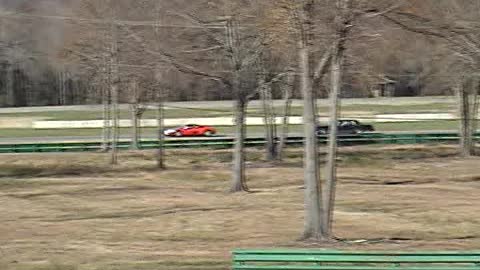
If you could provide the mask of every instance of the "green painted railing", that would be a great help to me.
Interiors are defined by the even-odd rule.
[[[458,142],[459,138],[458,134],[452,133],[410,133],[392,134],[370,133],[356,135],[340,136],[338,138],[339,145],[385,144],[413,144]],[[75,152],[100,151],[102,146],[101,142],[65,142],[63,143],[42,143],[0,144],[0,153],[31,153],[54,152]],[[165,141],[164,148],[231,148],[234,143],[234,138],[222,138],[181,139],[170,139]],[[244,145],[253,147],[264,145],[266,142],[264,138],[248,138]],[[141,141],[140,146],[141,149],[154,149],[159,147],[158,141]],[[289,137],[286,144],[293,145],[302,145],[304,140],[303,137]],[[126,141],[122,141],[118,143],[118,149],[130,149],[130,142]],[[319,137],[319,143],[327,143],[327,136]],[[476,135],[476,140],[480,139],[480,133]]]
[[[466,252],[439,251],[433,252],[377,252],[316,250],[237,250],[233,252],[233,270],[331,270],[480,270],[480,252],[476,251]]]

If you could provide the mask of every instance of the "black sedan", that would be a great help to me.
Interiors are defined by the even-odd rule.
[[[366,124],[362,124],[357,120],[339,120],[337,126],[339,135],[349,135],[360,134],[366,132],[371,132],[375,131],[374,127],[371,125]],[[324,135],[329,133],[329,127],[330,126],[327,125],[323,126],[318,126],[316,130],[316,135],[319,136]]]

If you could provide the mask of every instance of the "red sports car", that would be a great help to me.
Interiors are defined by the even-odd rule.
[[[212,127],[208,126],[197,125],[193,124],[189,124],[181,127],[170,129],[168,129],[164,131],[164,135],[174,137],[180,137],[199,136],[211,136],[215,134],[216,134],[216,129]]]

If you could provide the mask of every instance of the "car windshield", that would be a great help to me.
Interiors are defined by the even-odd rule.
[[[195,128],[199,126],[197,125],[192,125],[194,124],[190,125],[186,125],[179,128],[182,129],[186,129]]]
[[[341,126],[348,125],[356,125],[359,123],[355,120],[340,120],[338,123],[338,125],[343,125]]]

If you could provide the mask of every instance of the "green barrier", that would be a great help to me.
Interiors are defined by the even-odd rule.
[[[480,252],[476,251],[455,252],[449,251],[438,251],[426,252],[404,251],[395,252],[387,251],[380,252],[364,251],[307,250],[236,250],[232,252],[232,270],[286,270],[480,270]]]
[[[449,143],[458,142],[460,138],[457,133],[423,133],[419,134],[411,133],[393,134],[371,133],[354,135],[343,135],[338,137],[338,142],[340,146],[347,146],[369,144],[414,144],[437,143]],[[30,144],[0,144],[0,153],[34,153],[79,152],[100,151],[102,147],[101,142],[72,142],[68,143],[52,143]],[[176,139],[164,141],[164,148],[202,148],[225,149],[231,148],[235,143],[233,138],[207,138],[203,139]],[[267,141],[263,138],[248,138],[245,142],[246,146],[254,147],[263,146]],[[155,149],[159,147],[159,141],[140,141],[140,149]],[[304,141],[304,137],[290,137],[286,140],[288,145],[302,145]],[[122,141],[118,143],[118,149],[129,149],[131,144],[127,141]],[[327,136],[319,136],[318,140],[320,144],[325,144],[329,141]],[[480,133],[475,136],[478,141],[480,138]]]

